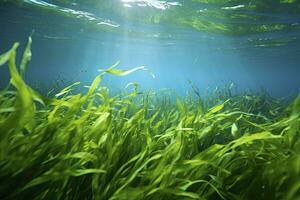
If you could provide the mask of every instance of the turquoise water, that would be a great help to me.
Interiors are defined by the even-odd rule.
[[[58,0],[54,1],[28,0],[0,0],[0,200],[26,199],[99,200],[288,200],[300,200],[300,25],[300,2],[296,0],[177,0],[170,1],[154,0]]]
[[[33,57],[26,74],[26,81],[35,88],[41,91],[48,91],[53,88],[60,88],[78,80],[88,85],[98,73],[98,69],[106,68],[118,61],[120,69],[127,69],[140,66],[145,66],[154,74],[155,78],[142,71],[133,74],[126,77],[106,77],[104,83],[117,90],[123,89],[129,82],[138,82],[144,90],[169,88],[180,94],[186,94],[191,88],[191,83],[199,87],[202,92],[234,82],[238,90],[259,90],[263,89],[275,96],[292,96],[300,92],[300,39],[300,1],[287,0],[275,1],[199,0],[183,1],[135,0],[70,1],[66,0],[47,1],[35,0],[26,0],[22,1],[1,1],[0,6],[0,48],[1,52],[7,50],[14,41],[18,41],[24,46],[29,35],[33,37]],[[2,87],[8,81],[7,69],[0,69],[3,76],[0,81]]]

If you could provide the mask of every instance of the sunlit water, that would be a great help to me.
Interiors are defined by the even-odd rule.
[[[19,41],[24,48],[28,36],[32,35],[33,41],[32,51],[33,57],[26,72],[26,81],[35,88],[41,91],[48,91],[54,87],[59,88],[79,80],[85,85],[90,83],[99,72],[98,70],[106,68],[118,61],[120,69],[128,69],[140,66],[145,66],[154,74],[155,78],[145,71],[140,71],[125,77],[114,77],[109,74],[102,83],[117,90],[123,89],[127,83],[136,82],[141,85],[142,90],[169,88],[180,94],[186,94],[191,88],[190,83],[199,87],[201,92],[234,82],[240,91],[265,89],[274,96],[292,96],[300,92],[300,2],[293,0],[268,1],[200,0],[163,1],[155,0],[105,0],[93,1],[59,0],[53,1],[26,0],[22,1],[0,1],[0,52],[7,51],[14,41]],[[0,83],[3,87],[8,81],[8,73],[6,68],[2,67]]]

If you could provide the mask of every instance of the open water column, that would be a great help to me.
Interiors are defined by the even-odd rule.
[[[0,0],[0,199],[7,200],[23,199],[100,200],[276,200],[300,200],[300,0],[292,0]]]

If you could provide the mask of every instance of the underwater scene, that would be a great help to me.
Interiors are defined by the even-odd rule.
[[[37,200],[42,199],[57,200],[278,200],[300,200],[300,0],[293,0],[0,0],[0,200]]]

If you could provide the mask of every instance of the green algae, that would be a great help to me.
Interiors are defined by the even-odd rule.
[[[138,86],[130,93],[113,96],[100,84],[105,74],[98,75],[85,93],[72,93],[72,88],[81,83],[77,82],[51,98],[42,97],[25,83],[21,75],[24,71],[26,63],[30,60],[30,39],[19,68],[16,65],[15,58],[18,46],[18,42],[7,52],[0,56],[0,65],[8,65],[11,77],[10,85],[0,93],[0,199],[160,199],[300,199],[300,145],[299,141],[300,127],[300,95],[289,106],[264,94],[247,94],[233,95],[227,91],[218,91],[214,98],[177,98],[176,102],[169,101],[171,96],[162,97],[146,93],[138,95]]]

